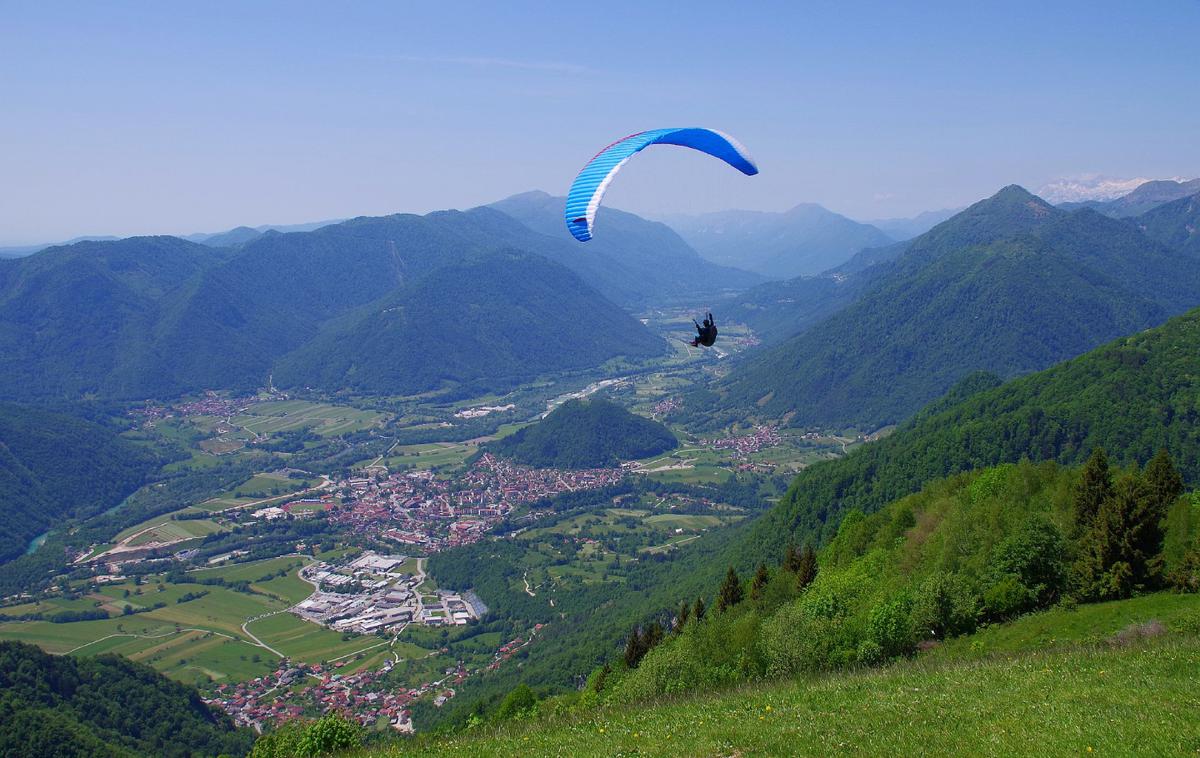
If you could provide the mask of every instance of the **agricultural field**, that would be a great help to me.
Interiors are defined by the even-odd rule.
[[[400,446],[395,446],[381,462],[390,469],[405,468],[421,469],[438,469],[459,467],[478,450],[478,445],[470,443],[457,443],[445,442]]]
[[[528,571],[512,589],[524,591],[525,580],[535,592],[539,587],[555,591],[569,589],[573,584],[620,583],[625,581],[621,567],[642,553],[660,553],[699,538],[707,531],[717,529],[745,518],[743,513],[697,514],[675,512],[669,507],[679,501],[648,497],[623,503],[621,507],[598,509],[563,517],[551,524],[530,529],[517,537],[527,548],[523,562]]]
[[[279,657],[253,640],[243,629],[243,623],[266,645],[298,660],[311,663],[350,657],[381,643],[377,637],[344,636],[286,613],[285,609],[312,593],[312,586],[297,577],[298,568],[311,559],[302,556],[286,556],[190,572],[189,577],[249,583],[249,593],[218,585],[168,582],[163,575],[149,575],[141,584],[130,581],[106,585],[73,600],[58,598],[0,609],[0,638],[32,642],[53,653],[93,654],[112,650],[146,663],[173,678],[197,684],[246,680],[274,669]],[[5,621],[22,614],[41,613],[48,616],[59,611],[90,611],[107,610],[109,619],[59,623],[48,621]],[[406,648],[405,653],[424,655],[426,651]],[[196,524],[189,521],[168,524]],[[370,661],[356,661],[356,667]]]
[[[258,437],[305,428],[323,437],[332,437],[364,430],[381,424],[388,417],[381,412],[300,400],[275,400],[253,404],[244,413],[230,418],[231,425]]]
[[[385,642],[378,637],[343,635],[299,618],[289,613],[278,613],[247,623],[247,629],[266,644],[292,659],[309,663],[330,662],[345,658]]]
[[[163,543],[180,541],[203,537],[222,530],[221,526],[211,520],[205,519],[190,519],[179,521],[168,521],[143,530],[126,543],[131,546],[137,546],[152,543]]]

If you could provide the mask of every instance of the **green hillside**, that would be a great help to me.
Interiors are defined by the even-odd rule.
[[[487,444],[486,449],[518,462],[538,467],[573,468],[590,468],[612,466],[623,461],[656,455],[678,447],[678,441],[672,432],[661,423],[631,413],[618,404],[602,399],[568,401],[557,408],[541,421],[499,441]]]
[[[253,731],[235,728],[230,718],[209,708],[192,689],[172,681],[148,667],[114,655],[85,658],[48,655],[35,646],[16,642],[0,642],[0,754],[58,756],[207,756],[244,754],[253,743]]]
[[[1042,651],[1066,657],[1101,655],[1112,659],[1173,634],[1157,654],[1183,645],[1194,651],[1200,626],[1200,598],[1193,594],[1136,594],[1168,585],[1200,586],[1200,523],[1197,493],[1186,494],[1168,456],[1159,455],[1144,468],[1113,472],[1095,455],[1083,469],[1063,468],[1052,462],[1012,464],[940,480],[872,515],[852,512],[843,520],[837,536],[813,562],[810,552],[789,548],[778,565],[761,564],[751,580],[730,571],[725,580],[695,601],[647,615],[631,632],[623,654],[592,672],[585,689],[539,700],[528,686],[517,687],[485,717],[488,724],[570,713],[575,723],[642,723],[664,698],[725,689],[705,699],[729,703],[746,696],[745,684],[793,677],[812,687],[808,678],[825,672],[913,659],[890,671],[930,672],[922,663],[938,661],[960,667],[957,678],[977,679],[976,671],[1022,666],[1022,658],[1003,661],[995,657]],[[837,691],[864,675],[852,673],[819,681]],[[974,696],[989,702],[997,696],[976,682]],[[1192,669],[1173,686],[1193,686],[1199,675]],[[432,742],[430,748],[448,749],[449,742]],[[533,733],[514,726],[522,740]],[[1123,665],[1113,659],[1099,669]]]
[[[0,403],[0,511],[4,517],[5,528],[0,534],[0,563],[23,555],[30,540],[65,518],[77,518],[95,515],[119,503],[142,483],[160,462],[144,448],[123,439],[108,428],[64,414],[26,406]]]
[[[928,407],[891,436],[853,452],[844,459],[814,466],[798,475],[784,500],[761,520],[746,543],[778,551],[790,534],[800,541],[830,539],[843,514],[852,509],[871,512],[938,477],[1025,458],[1078,464],[1096,447],[1103,446],[1117,462],[1145,461],[1162,445],[1171,451],[1188,482],[1200,481],[1200,355],[1200,310],[1194,310],[1157,328],[1123,338],[1053,368],[988,389],[989,381],[964,388],[965,399],[951,396]]]
[[[332,328],[280,362],[274,378],[278,386],[311,386],[334,392],[343,389],[389,394],[414,394],[450,383],[479,382],[481,391],[489,391],[549,372],[594,367],[618,355],[642,359],[663,352],[663,344],[637,321],[592,290],[571,272],[538,256],[512,251],[445,265]]]
[[[1200,271],[1193,256],[1161,246],[1128,224],[1087,210],[1063,213],[1014,186],[915,239],[890,270],[869,292],[825,321],[748,361],[717,388],[720,417],[746,412],[787,419],[791,425],[874,428],[906,419],[971,371],[985,370],[1007,378],[1048,367],[1121,335],[1149,327],[1200,302]]]

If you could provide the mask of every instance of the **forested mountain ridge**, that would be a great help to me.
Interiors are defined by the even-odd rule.
[[[6,641],[0,643],[0,752],[5,755],[104,756],[197,756],[242,755],[251,748],[254,736],[252,730],[236,728],[229,717],[209,709],[194,689],[170,680],[146,666],[115,655],[84,657],[48,655],[33,645]]]
[[[428,280],[431,285],[453,287],[458,294],[491,291],[490,300],[471,305],[499,313],[522,310],[516,290],[543,280],[560,282],[566,292],[605,317],[612,335],[590,334],[588,345],[543,352],[538,369],[554,370],[595,365],[618,355],[645,356],[652,352],[648,330],[615,310],[578,278],[564,279],[562,269],[539,255],[562,259],[579,258],[577,250],[537,233],[497,210],[483,209],[356,219],[307,232],[266,233],[234,249],[212,248],[171,237],[135,238],[113,242],[89,242],[0,263],[0,397],[20,400],[95,396],[122,399],[171,396],[207,388],[246,389],[261,386],[277,361],[332,328],[345,335],[341,321],[391,296],[385,307],[396,307],[396,297],[421,297],[412,286],[437,270],[498,250],[522,250],[532,254],[521,259],[527,280],[511,291],[499,290],[485,282]],[[524,335],[531,344],[583,337],[579,329],[563,335],[561,317],[577,327],[586,317],[566,310],[563,316],[524,321],[508,334],[508,344]],[[339,361],[369,362],[370,356],[346,356],[352,346],[334,345],[328,337],[317,343],[335,347]],[[428,336],[465,325],[452,319],[422,325]],[[493,276],[496,271],[470,265],[457,271],[460,276]],[[476,359],[475,377],[487,377],[482,359]],[[408,362],[416,375],[433,369]],[[462,342],[450,333],[443,346]],[[470,363],[469,354],[452,357]],[[295,359],[286,363],[294,376]]]
[[[867,292],[826,320],[748,361],[718,386],[718,410],[754,409],[754,413],[777,418],[787,415],[793,425],[876,427],[902,421],[971,371],[986,370],[1007,378],[1050,366],[1118,336],[1152,326],[1200,301],[1200,270],[1192,256],[1149,239],[1129,223],[1086,210],[1070,213],[1053,207],[1017,187],[1009,187],[913,241],[896,260],[867,270],[880,274]]]
[[[0,563],[22,555],[31,539],[66,518],[94,515],[116,505],[144,482],[145,478],[162,462],[144,448],[117,436],[113,430],[75,417],[34,407],[0,403],[0,509],[5,527],[0,533]]]
[[[803,203],[783,213],[731,210],[692,216],[677,216],[668,223],[705,258],[721,265],[741,267],[773,278],[788,278],[819,273],[838,266],[864,248],[885,246],[895,240],[871,224],[857,222],[812,203]]]
[[[581,369],[599,365],[616,355],[642,359],[663,352],[664,345],[630,316],[595,292],[565,268],[528,253],[505,251],[482,255],[440,267],[335,324],[277,364],[274,380],[280,386],[305,386],[335,392],[345,389],[364,392],[413,394],[441,387],[445,382],[480,383],[479,390],[486,393],[552,371]]]
[[[912,240],[886,245],[863,248],[838,265],[815,276],[798,277],[781,282],[767,282],[728,299],[727,317],[747,324],[761,334],[766,343],[774,343],[796,335],[855,302],[892,273],[903,258],[912,268],[918,268],[942,253],[1038,228],[1047,220],[1066,214],[1013,185],[1005,188],[991,198],[981,201],[958,213]]]
[[[602,399],[568,401],[551,412],[546,418],[507,437],[486,446],[487,450],[527,465],[546,468],[594,468],[616,465],[620,462],[659,454],[678,447],[678,441],[671,431],[659,422],[633,414],[618,404]]]

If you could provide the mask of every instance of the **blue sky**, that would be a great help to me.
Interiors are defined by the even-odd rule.
[[[20,3],[0,2],[0,245],[60,239],[80,234],[177,233],[475,205],[535,187],[562,195],[576,172],[599,147],[632,131],[663,126],[706,125],[735,134],[758,160],[763,173],[750,179],[700,154],[673,148],[650,149],[629,164],[607,195],[608,204],[652,215],[739,207],[780,211],[800,202],[817,202],[857,218],[892,217],[969,203],[1014,182],[1035,190],[1060,178],[1097,174],[1121,178],[1200,176],[1199,2],[1180,0],[1149,3],[955,3],[753,3],[418,3]]]

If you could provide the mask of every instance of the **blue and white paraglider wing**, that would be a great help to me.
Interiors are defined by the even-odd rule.
[[[720,159],[747,175],[757,175],[758,168],[740,143],[730,136],[715,130],[703,128],[673,128],[650,130],[634,134],[617,141],[600,151],[578,174],[568,194],[565,211],[565,220],[572,235],[579,241],[586,241],[592,238],[592,227],[599,204],[610,182],[623,165],[636,153],[651,145],[666,144],[692,148]]]

